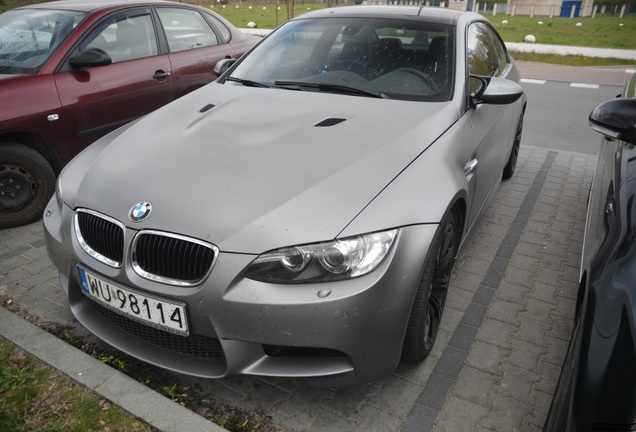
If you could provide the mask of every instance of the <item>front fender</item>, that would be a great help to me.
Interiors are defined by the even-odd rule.
[[[420,155],[385,188],[345,229],[339,236],[343,237],[395,227],[423,224],[438,224],[446,213],[457,201],[465,202],[465,214],[470,214],[471,199],[474,187],[475,177],[465,175],[464,168],[475,152],[477,147],[469,119],[464,115]],[[463,227],[468,227],[471,223],[465,223]]]

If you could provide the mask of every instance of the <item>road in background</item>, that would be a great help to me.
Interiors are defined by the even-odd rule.
[[[517,63],[522,76],[522,85],[528,97],[528,106],[525,118],[523,144],[551,149],[596,155],[601,138],[589,127],[588,116],[595,106],[618,95],[631,76],[636,71],[636,67],[607,68],[563,66],[521,61]]]

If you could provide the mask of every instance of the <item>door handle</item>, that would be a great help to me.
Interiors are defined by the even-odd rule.
[[[170,72],[166,72],[161,70],[157,70],[153,76],[153,78],[159,81],[161,81],[167,79],[171,74]]]

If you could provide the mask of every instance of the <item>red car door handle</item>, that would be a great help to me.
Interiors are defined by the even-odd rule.
[[[157,70],[153,76],[154,79],[161,81],[166,79],[171,75],[170,72],[166,72],[161,70]]]

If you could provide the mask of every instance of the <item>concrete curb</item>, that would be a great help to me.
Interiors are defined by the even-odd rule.
[[[0,335],[39,359],[62,372],[81,385],[85,386],[161,431],[174,432],[186,430],[190,432],[226,432],[226,430],[141,384],[133,379],[68,344],[0,306]]]
[[[546,54],[567,55],[574,55],[587,57],[610,58],[614,58],[630,60],[636,60],[636,50],[601,48],[570,46],[525,43],[505,42],[508,50],[512,52],[520,52]]]

